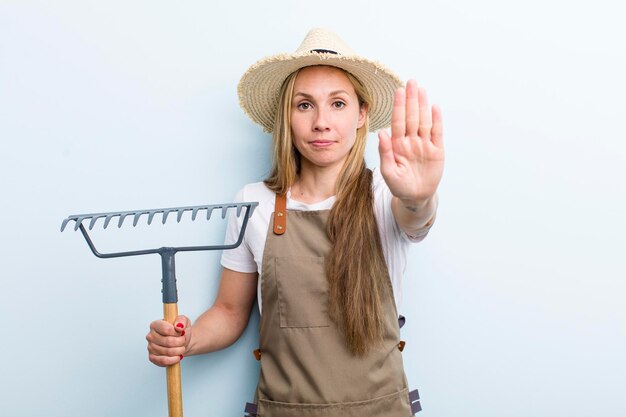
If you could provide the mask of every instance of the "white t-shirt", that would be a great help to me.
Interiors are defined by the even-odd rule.
[[[221,262],[222,266],[235,271],[247,273],[258,272],[260,277],[262,269],[262,259],[267,234],[275,203],[275,193],[267,188],[263,182],[247,184],[235,197],[235,202],[255,202],[259,203],[249,220],[242,244],[237,248],[223,251]],[[406,251],[409,243],[422,241],[428,233],[431,225],[425,227],[414,236],[409,236],[400,229],[393,216],[391,208],[392,195],[378,169],[373,169],[373,186],[375,209],[384,254],[392,284],[396,305],[399,309],[402,293],[401,281],[406,265]],[[320,202],[312,204],[306,204],[292,199],[288,192],[287,199],[287,209],[305,211],[330,209],[336,199],[334,196]],[[234,212],[230,211],[225,243],[229,244],[236,241],[243,221],[243,216],[237,217]],[[259,309],[262,312],[261,280],[259,279],[257,290]]]

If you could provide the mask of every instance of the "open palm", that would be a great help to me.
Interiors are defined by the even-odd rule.
[[[423,203],[434,196],[442,176],[444,164],[443,131],[441,111],[437,105],[433,106],[431,111],[425,90],[417,85],[416,80],[409,80],[406,88],[399,88],[395,94],[392,116],[391,135],[385,130],[379,131],[379,150],[381,162],[380,167],[384,179],[394,196],[403,201],[414,203]]]

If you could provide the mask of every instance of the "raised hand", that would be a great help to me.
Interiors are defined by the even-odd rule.
[[[416,80],[409,80],[406,88],[399,88],[395,94],[392,116],[391,135],[382,129],[379,133],[379,151],[381,160],[380,169],[386,183],[394,196],[398,198],[406,207],[419,207],[432,199],[435,194],[443,173],[444,161],[443,136],[443,127],[440,107],[435,105],[430,109],[425,89],[418,87]]]

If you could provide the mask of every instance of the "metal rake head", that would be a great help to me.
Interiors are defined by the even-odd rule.
[[[117,212],[71,215],[62,222],[61,233],[70,221],[75,221],[74,230],[80,230],[89,247],[94,255],[100,258],[112,258],[153,254],[160,254],[162,261],[163,283],[163,304],[177,303],[178,298],[176,284],[174,255],[179,251],[201,251],[234,249],[241,244],[249,220],[258,202],[235,203],[181,207]],[[98,219],[104,218],[103,228],[106,229],[112,219],[118,217],[118,227],[122,226],[126,217],[133,216],[133,226],[136,226],[141,216],[148,215],[148,225],[153,221],[155,215],[162,214],[162,223],[166,223],[168,216],[172,213],[176,213],[177,221],[180,222],[183,215],[187,211],[191,212],[191,217],[194,221],[200,211],[206,211],[206,219],[210,219],[213,210],[221,210],[221,217],[225,218],[229,209],[236,209],[239,218],[244,207],[246,209],[240,227],[239,235],[236,242],[230,244],[197,246],[173,247],[168,247],[108,253],[102,253],[97,250],[83,223],[89,219],[89,230],[93,228]]]
[[[239,217],[243,208],[248,206],[250,210],[249,214],[250,216],[258,203],[231,203],[227,204],[206,205],[153,209],[115,212],[97,213],[71,215],[64,219],[61,226],[63,232],[70,220],[75,222],[74,230],[77,231],[84,221],[89,220],[89,230],[92,230],[98,219],[104,218],[103,228],[106,229],[113,218],[119,218],[117,222],[118,228],[121,228],[126,218],[132,216],[133,220],[133,228],[137,225],[140,219],[144,215],[148,215],[147,224],[149,225],[153,222],[155,215],[162,214],[162,223],[165,224],[168,218],[171,213],[176,213],[177,222],[180,222],[185,212],[191,212],[191,218],[194,222],[199,212],[206,211],[206,219],[209,220],[214,210],[220,210],[222,219],[225,218],[229,209],[237,209],[236,215]]]
[[[61,233],[70,221],[75,221],[74,231],[80,230],[94,255],[101,258],[108,258],[141,255],[156,253],[163,255],[183,251],[195,251],[232,249],[238,246],[242,241],[248,221],[258,203],[254,202],[244,202],[240,203],[234,203],[179,207],[128,211],[71,215],[64,219],[61,226]],[[137,225],[143,214],[148,216],[147,222],[149,226],[157,214],[162,215],[162,223],[165,224],[170,214],[176,213],[177,222],[180,222],[185,212],[191,212],[191,217],[194,221],[200,211],[206,211],[206,217],[208,221],[215,210],[220,210],[222,219],[226,217],[228,211],[232,209],[236,210],[236,216],[240,217],[244,208],[246,209],[237,241],[231,244],[202,246],[168,247],[110,253],[102,253],[97,250],[83,223],[89,221],[89,230],[91,230],[99,219],[104,219],[103,228],[107,228],[113,218],[120,218],[117,222],[118,228],[122,226],[126,218],[133,216],[133,227]]]

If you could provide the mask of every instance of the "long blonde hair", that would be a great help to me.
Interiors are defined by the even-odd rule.
[[[329,285],[329,310],[332,319],[344,333],[348,347],[354,355],[364,355],[382,341],[384,329],[383,320],[383,303],[391,297],[390,284],[374,210],[372,183],[372,172],[366,167],[364,158],[365,146],[369,123],[367,116],[364,125],[357,129],[355,144],[350,151],[335,183],[336,200],[330,212],[326,231],[333,246],[326,258],[325,268]],[[291,110],[294,85],[299,70],[289,76],[283,84],[276,114],[273,135],[273,165],[265,184],[276,193],[285,194],[299,176],[301,157],[293,143],[291,128]],[[353,85],[361,106],[369,109],[373,105],[371,97],[363,85],[351,74],[342,70]]]

